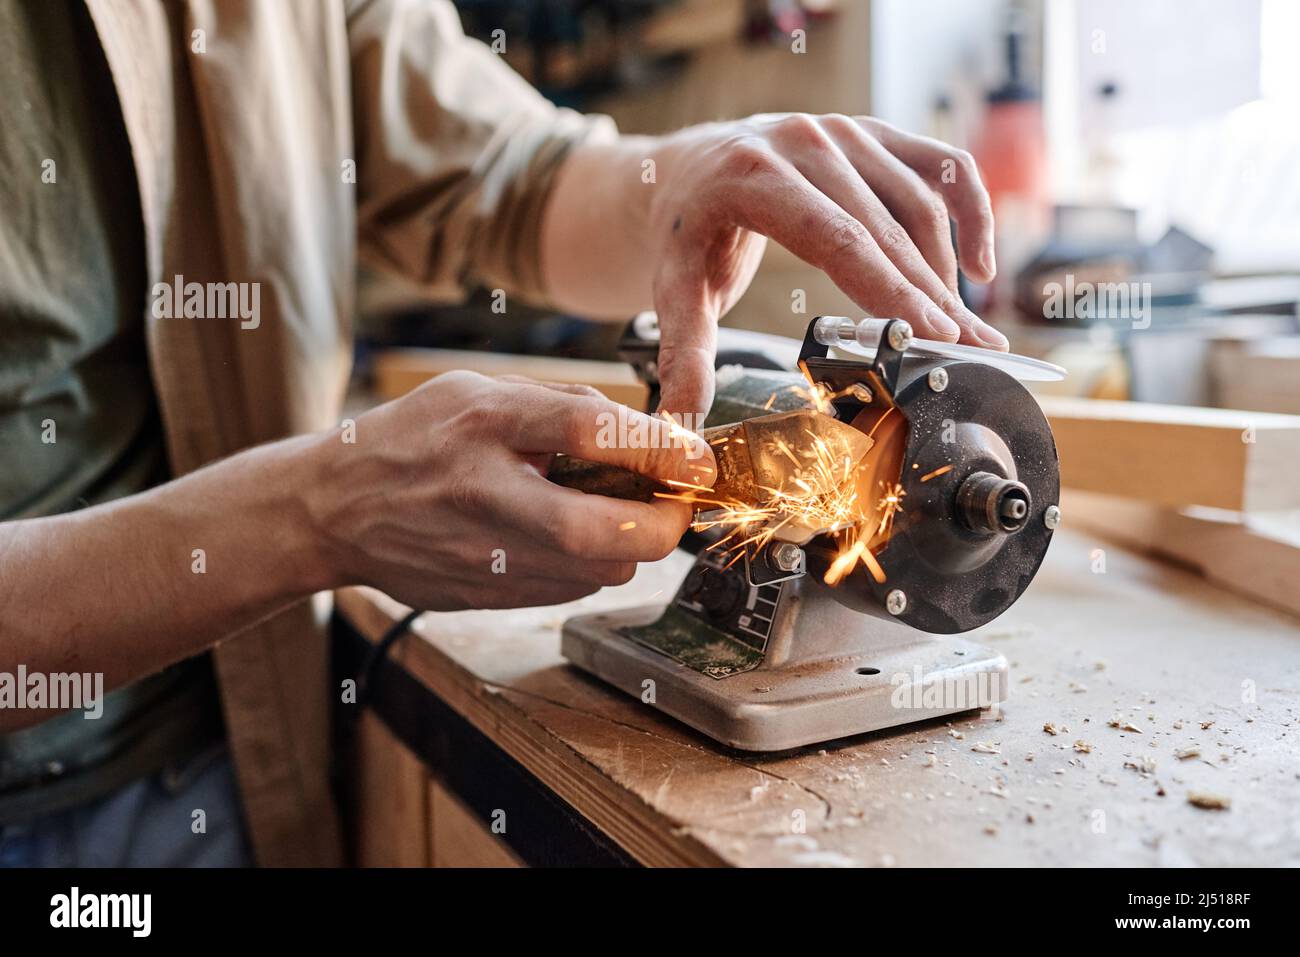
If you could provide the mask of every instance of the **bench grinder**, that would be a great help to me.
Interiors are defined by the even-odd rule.
[[[1060,517],[1058,458],[1051,430],[1035,399],[1016,379],[1059,379],[1064,370],[1035,359],[916,339],[903,320],[819,317],[809,325],[799,356],[799,372],[723,366],[706,427],[757,421],[807,406],[814,389],[821,412],[868,435],[870,450],[853,468],[865,502],[890,501],[889,518],[860,537],[851,570],[844,570],[845,529],[784,527],[739,547],[717,548],[718,530],[689,536],[699,548],[694,566],[670,603],[571,618],[563,627],[562,652],[572,663],[729,746],[751,751],[776,751],[995,705],[1007,695],[1007,662],[999,652],[961,638],[935,638],[969,631],[995,619],[1017,601],[1037,572]],[[639,365],[653,376],[653,338]]]

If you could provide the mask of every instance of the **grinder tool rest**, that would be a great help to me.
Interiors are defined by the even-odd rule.
[[[997,651],[960,638],[932,638],[968,631],[991,621],[1016,602],[1036,574],[1058,521],[1059,473],[1054,437],[1038,404],[1016,378],[1059,378],[1064,370],[1028,358],[915,339],[906,321],[820,317],[810,324],[799,356],[799,373],[723,367],[704,435],[741,423],[753,432],[780,414],[808,408],[809,382],[824,399],[822,411],[870,438],[843,446],[862,500],[874,502],[886,489],[898,504],[887,533],[868,531],[847,573],[844,527],[811,528],[790,522],[737,552],[704,546],[672,602],[569,619],[563,627],[562,654],[576,665],[733,748],[771,752],[995,705],[1007,697],[1007,660]],[[584,478],[566,481],[563,467],[553,470],[553,480],[606,494],[624,494]],[[716,527],[704,535],[706,546],[721,533]]]

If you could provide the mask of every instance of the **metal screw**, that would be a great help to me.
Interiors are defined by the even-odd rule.
[[[889,345],[897,351],[901,352],[906,350],[911,344],[913,336],[913,330],[909,323],[902,320],[897,320],[890,325],[888,336]]]
[[[771,552],[773,562],[779,570],[792,573],[800,571],[804,568],[805,555],[802,548],[795,544],[787,542],[776,545]]]
[[[941,393],[945,391],[949,383],[949,377],[946,369],[942,367],[932,369],[927,378],[928,383],[931,390],[937,393]]]
[[[904,592],[899,589],[894,589],[889,592],[886,598],[886,609],[892,615],[897,616],[902,614],[906,610],[907,604],[907,598]]]
[[[1051,505],[1046,508],[1044,513],[1043,520],[1046,527],[1050,530],[1054,530],[1059,526],[1061,519],[1061,512],[1057,505]]]

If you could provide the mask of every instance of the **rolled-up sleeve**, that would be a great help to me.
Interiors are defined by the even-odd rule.
[[[448,0],[360,0],[349,6],[348,23],[358,198],[359,251],[362,261],[416,282],[437,298],[456,301],[476,287],[498,289],[536,304],[546,301],[540,266],[541,220],[556,172],[575,143],[611,139],[618,134],[608,117],[582,115],[550,104],[485,45],[464,35],[456,10]]]

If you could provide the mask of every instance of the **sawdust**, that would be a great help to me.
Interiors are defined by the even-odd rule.
[[[1143,756],[1138,758],[1124,762],[1124,768],[1134,770],[1145,776],[1154,773],[1156,766],[1155,760],[1149,757]]]
[[[1111,717],[1107,723],[1109,727],[1136,733],[1143,733],[1142,729],[1134,725],[1120,715],[1116,714]]]
[[[1198,808],[1209,810],[1229,810],[1232,802],[1229,797],[1206,792],[1189,792],[1187,799],[1189,803]]]

